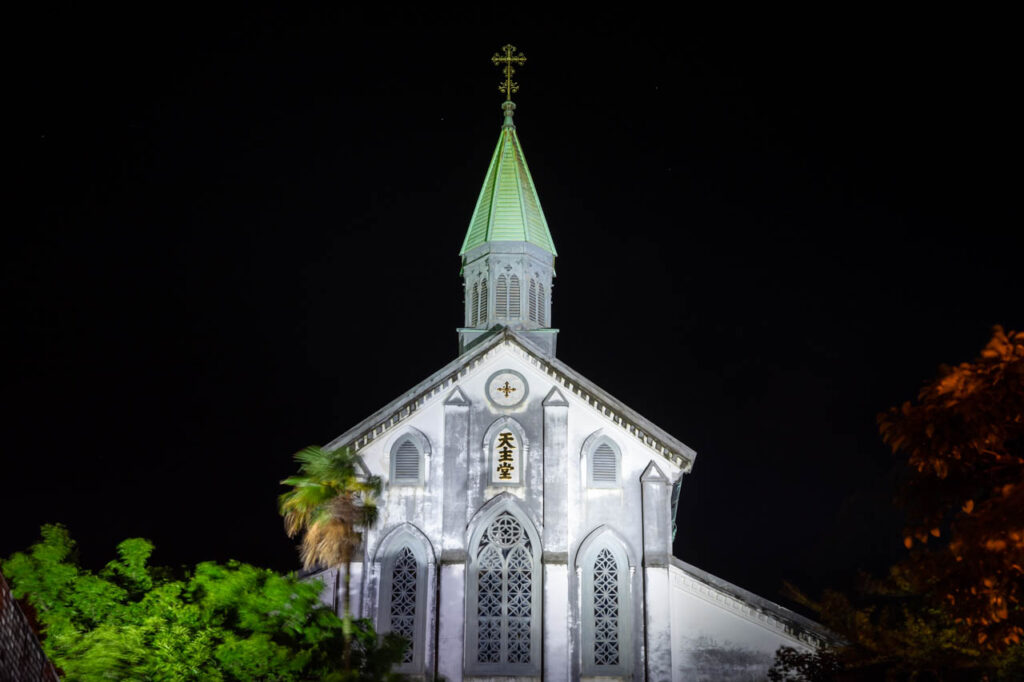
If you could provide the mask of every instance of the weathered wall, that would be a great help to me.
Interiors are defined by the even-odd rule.
[[[598,401],[575,382],[558,376],[514,343],[503,343],[469,360],[456,377],[420,395],[408,394],[408,405],[362,440],[359,453],[368,469],[385,480],[378,525],[365,535],[367,569],[353,568],[354,601],[365,615],[376,616],[381,579],[378,552],[388,534],[408,523],[422,533],[431,554],[425,634],[428,651],[424,671],[454,681],[486,678],[463,677],[466,628],[465,602],[469,537],[480,510],[499,494],[515,497],[542,540],[543,676],[550,680],[582,679],[586,647],[581,635],[581,609],[585,578],[580,554],[596,536],[621,546],[628,568],[621,618],[629,626],[623,640],[623,679],[752,679],[763,675],[780,643],[809,648],[779,628],[744,613],[742,602],[702,592],[693,577],[671,562],[671,486],[683,473],[679,463],[660,455],[651,440],[620,417],[625,408],[606,395]],[[490,441],[502,419],[513,419],[522,436],[521,485],[497,485],[490,483]],[[427,446],[420,485],[395,485],[388,481],[391,448],[413,430]],[[588,484],[588,455],[594,444],[606,436],[620,452],[620,485],[607,489]],[[488,377],[509,369],[526,379],[527,397],[519,404],[505,408],[486,399]]]
[[[702,581],[673,564],[670,571],[671,578],[670,595],[672,618],[673,680],[692,682],[751,682],[764,680],[774,659],[775,650],[784,645],[806,651],[813,650],[810,644],[787,632],[787,624],[766,612]]]

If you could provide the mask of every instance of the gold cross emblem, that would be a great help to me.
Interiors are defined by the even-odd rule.
[[[510,393],[516,391],[517,389],[511,386],[509,382],[506,380],[503,386],[497,388],[496,390],[501,393],[503,393],[506,399],[509,397]]]
[[[499,91],[506,95],[506,101],[511,101],[511,94],[517,92],[519,88],[518,84],[511,79],[515,71],[514,65],[523,65],[526,61],[526,56],[521,52],[514,54],[518,48],[510,44],[503,46],[504,56],[496,53],[492,56],[492,63],[497,66],[504,65],[503,70],[505,77],[505,82],[499,85]]]

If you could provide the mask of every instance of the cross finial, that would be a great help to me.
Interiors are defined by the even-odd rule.
[[[525,55],[521,52],[516,53],[517,49],[514,45],[507,44],[502,48],[504,55],[496,53],[492,56],[492,63],[497,66],[503,66],[503,72],[505,76],[505,82],[499,85],[499,91],[506,95],[506,101],[510,103],[512,93],[517,92],[519,88],[518,84],[511,79],[515,71],[514,65],[521,65],[525,63],[526,59]]]

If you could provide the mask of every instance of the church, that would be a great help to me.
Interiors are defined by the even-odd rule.
[[[809,652],[830,641],[823,627],[672,556],[677,501],[697,456],[694,451],[557,358],[553,287],[557,252],[514,124],[514,67],[526,59],[508,45],[493,61],[504,68],[503,124],[460,250],[465,302],[456,358],[324,447],[352,447],[367,472],[384,481],[377,525],[365,533],[361,558],[351,569],[352,611],[373,620],[378,631],[401,633],[411,644],[398,670],[414,679],[481,680],[762,680],[781,645]],[[320,573],[326,587],[336,585],[330,570]]]

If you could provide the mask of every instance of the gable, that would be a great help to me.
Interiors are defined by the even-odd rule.
[[[432,406],[440,408],[446,401],[471,401],[484,394],[483,385],[493,368],[500,366],[518,371],[528,377],[532,397],[543,399],[554,387],[568,404],[574,417],[594,424],[630,450],[639,448],[662,460],[674,470],[689,472],[697,455],[694,450],[658,427],[557,359],[547,358],[527,340],[505,327],[436,372],[326,445],[328,450],[349,445],[358,453],[368,446],[395,433],[397,429],[411,423]]]

